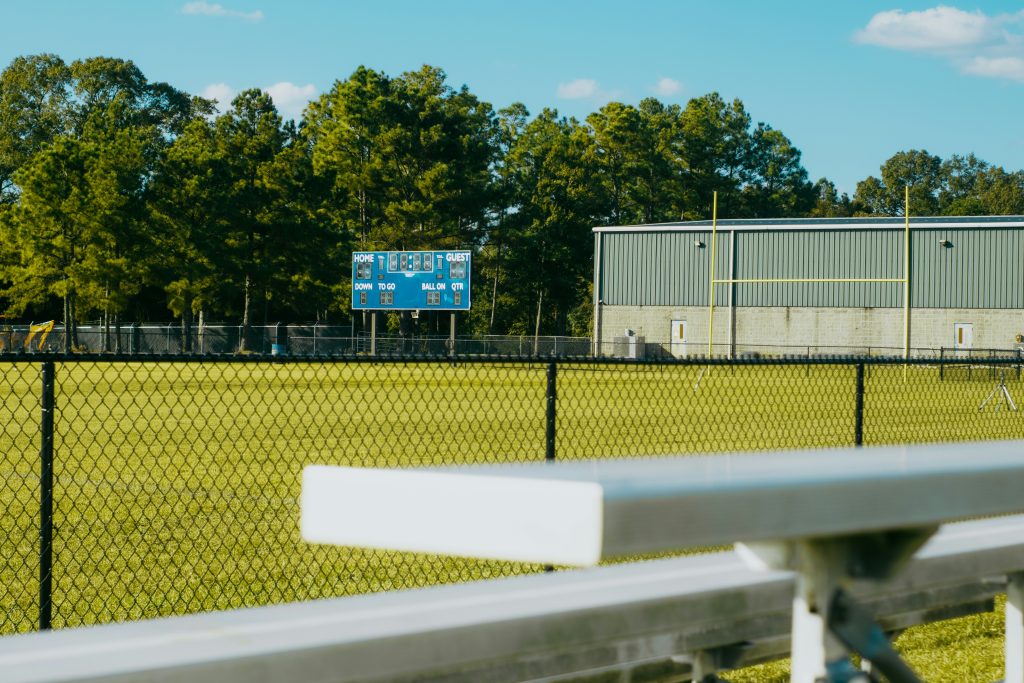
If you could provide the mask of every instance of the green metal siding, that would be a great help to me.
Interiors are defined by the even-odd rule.
[[[1024,308],[1024,228],[937,228],[911,229],[911,303],[913,308]],[[838,230],[745,230],[736,232],[735,278],[902,278],[904,230],[894,229]],[[711,233],[684,231],[602,233],[600,297],[608,305],[707,306]],[[865,307],[903,307],[903,283],[746,283],[736,285],[736,306]],[[730,231],[719,231],[717,278],[729,277]],[[728,287],[720,284],[716,292],[716,304],[727,305]],[[939,240],[949,240],[951,247],[943,247]],[[695,240],[704,243],[703,249],[694,245]]]
[[[895,231],[826,231],[747,232],[739,233],[737,239],[737,278],[902,278],[903,235]],[[902,283],[777,283],[749,284],[737,284],[736,301],[738,306],[869,307],[887,307],[902,306]]]
[[[662,232],[604,233],[601,251],[601,298],[605,304],[642,306],[707,305],[711,241],[711,231],[703,232]],[[726,277],[729,253],[729,234],[718,232],[717,278]],[[727,287],[719,286],[716,291],[716,303],[726,303]],[[702,242],[703,247],[696,246],[695,241]]]
[[[944,229],[912,232],[911,303],[915,308],[1024,308],[1024,229]],[[951,243],[951,247],[943,247],[939,242],[944,239]]]

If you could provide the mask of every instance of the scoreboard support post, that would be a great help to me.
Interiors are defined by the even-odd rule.
[[[377,311],[373,310],[370,314],[371,323],[370,346],[370,356],[376,356],[377,325]]]
[[[455,343],[456,337],[456,314],[454,310],[450,314],[449,346],[449,354],[453,357],[456,353]]]

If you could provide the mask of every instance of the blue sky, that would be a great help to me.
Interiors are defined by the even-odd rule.
[[[53,51],[68,60],[100,54],[134,60],[147,76],[197,94],[229,95],[248,86],[268,89],[283,112],[296,117],[305,103],[362,64],[394,75],[427,63],[445,69],[453,86],[463,85],[498,108],[520,100],[534,113],[547,106],[581,119],[611,99],[634,103],[649,95],[684,105],[688,98],[713,91],[742,100],[751,116],[785,132],[801,151],[811,179],[826,175],[847,192],[896,151],[915,148],[944,156],[968,152],[1013,171],[1024,167],[1024,4],[1007,2],[939,5],[933,2],[664,1],[658,2],[520,0],[516,2],[268,0],[137,0],[46,1],[0,0],[0,65],[19,55]]]

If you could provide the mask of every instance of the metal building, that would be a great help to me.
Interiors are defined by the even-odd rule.
[[[594,321],[594,352],[607,355],[685,355],[812,354],[932,355],[944,351],[1012,350],[1020,348],[1024,333],[1024,216],[1002,217],[936,217],[725,220],[595,228]]]

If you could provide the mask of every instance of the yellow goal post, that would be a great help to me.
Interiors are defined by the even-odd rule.
[[[715,277],[717,250],[717,190],[713,194],[712,231],[710,255],[710,268],[708,316],[708,357],[713,357],[715,286],[722,284],[804,283],[899,283],[903,285],[903,353],[905,360],[910,357],[910,261],[909,186],[905,186],[904,235],[904,250],[903,277],[899,278],[731,278],[721,279]]]

